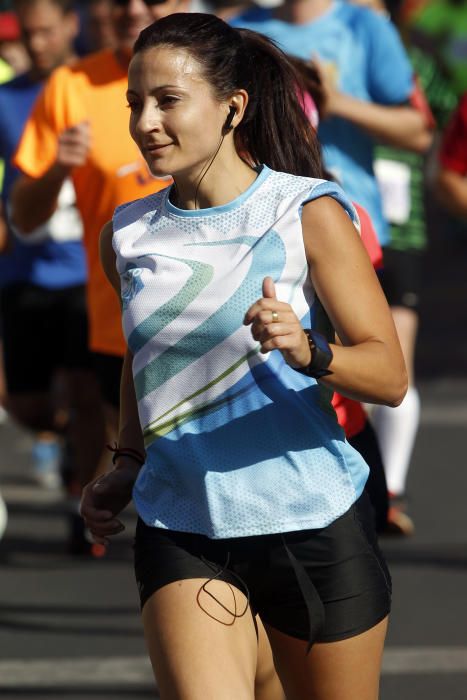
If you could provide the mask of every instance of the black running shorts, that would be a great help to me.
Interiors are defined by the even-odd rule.
[[[92,352],[92,365],[98,379],[104,401],[117,410],[119,409],[120,401],[120,384],[123,365],[123,356],[110,355],[102,353]]]
[[[258,614],[264,623],[286,634],[310,643],[342,640],[359,634],[371,628],[388,615],[391,601],[391,579],[385,562],[378,546],[374,530],[374,516],[368,496],[365,492],[347,512],[325,528],[270,535],[214,540],[198,534],[176,532],[146,526],[140,518],[137,524],[135,542],[135,571],[142,607],[153,593],[170,582],[194,578],[226,580],[247,595],[253,613]]]
[[[415,250],[401,251],[385,247],[383,261],[384,267],[377,273],[389,305],[393,307],[403,307],[417,312],[419,306],[422,287],[423,267],[423,252]]]
[[[2,288],[0,308],[3,328],[3,343],[4,361],[8,392],[12,394],[43,392],[49,392],[52,379],[57,370],[61,368],[72,370],[90,368],[90,355],[88,349],[88,322],[85,287],[81,285],[56,290],[43,288],[29,283],[16,283]]]

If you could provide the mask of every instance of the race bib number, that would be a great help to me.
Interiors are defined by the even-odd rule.
[[[384,216],[391,223],[400,225],[406,223],[409,218],[411,205],[410,196],[411,172],[409,166],[403,163],[384,159],[377,159],[374,164],[374,168],[382,199]]]

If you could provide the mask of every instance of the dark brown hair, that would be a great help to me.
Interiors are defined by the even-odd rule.
[[[299,98],[300,90],[306,90],[302,78],[284,53],[269,39],[253,31],[234,28],[213,15],[200,13],[175,13],[157,21],[142,31],[134,46],[134,54],[158,46],[183,49],[199,62],[204,77],[219,100],[227,100],[235,90],[244,89],[250,97],[242,122],[235,128],[234,137],[238,153],[247,153],[256,164],[264,163],[275,170],[303,176],[322,177],[322,169],[320,153],[315,134],[304,113]]]

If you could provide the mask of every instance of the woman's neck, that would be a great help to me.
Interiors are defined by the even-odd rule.
[[[248,189],[255,180],[258,174],[256,170],[245,162],[236,154],[231,158],[222,158],[218,162],[214,161],[203,176],[207,163],[196,173],[188,176],[174,175],[174,193],[173,202],[178,208],[190,210],[210,208],[227,204],[235,199]]]

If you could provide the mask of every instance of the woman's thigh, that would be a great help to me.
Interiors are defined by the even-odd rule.
[[[245,596],[238,588],[223,581],[200,579],[186,579],[170,583],[157,590],[145,603],[142,613],[146,641],[159,690],[161,700],[253,700],[257,659],[257,638],[254,622],[250,610],[243,616],[232,616],[231,610],[242,611],[247,604]]]
[[[311,650],[307,655],[307,642],[286,635],[271,627],[266,625],[266,629],[271,645],[277,670],[288,700],[376,700],[379,696],[379,682],[383,649],[388,617],[375,626],[359,635],[340,641],[314,644]]]
[[[271,648],[268,637],[263,624],[259,617],[260,616],[256,616],[256,622],[258,634],[258,654],[255,681],[255,700],[286,700],[280,680],[275,667]]]

